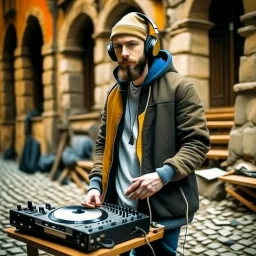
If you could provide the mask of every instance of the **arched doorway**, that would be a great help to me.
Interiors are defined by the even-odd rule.
[[[92,37],[94,30],[93,24],[91,19],[87,14],[81,13],[75,17],[70,26],[68,32],[66,42],[63,53],[64,53],[66,61],[69,63],[73,63],[73,67],[72,69],[68,67],[64,72],[64,76],[68,76],[68,87],[64,90],[64,94],[70,98],[69,105],[63,108],[70,108],[67,110],[70,115],[75,114],[87,113],[91,110],[94,104],[94,40]]]
[[[234,105],[235,95],[233,89],[233,85],[238,82],[238,78],[240,57],[243,53],[243,48],[244,40],[238,33],[238,28],[243,26],[240,21],[240,16],[244,13],[242,0],[228,0],[224,1],[220,0],[213,0],[210,5],[209,10],[209,20],[215,24],[209,32],[210,52],[210,107],[232,106]]]
[[[24,35],[23,42],[22,46],[28,49],[29,58],[31,62],[32,79],[33,87],[33,96],[32,94],[33,100],[32,104],[34,107],[34,109],[41,113],[43,112],[44,95],[43,94],[42,74],[43,70],[43,59],[41,51],[43,44],[43,40],[42,31],[39,23],[37,18],[33,16],[29,16],[27,20],[27,26]]]

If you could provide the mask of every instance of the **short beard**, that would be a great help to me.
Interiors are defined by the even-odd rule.
[[[134,67],[127,66],[123,65],[119,65],[118,73],[117,74],[120,80],[125,81],[134,81],[138,79],[142,74],[146,65],[147,61],[147,60],[144,54],[138,61],[138,64]]]

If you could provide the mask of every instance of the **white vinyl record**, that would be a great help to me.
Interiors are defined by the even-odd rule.
[[[62,207],[64,208],[60,208],[53,212],[53,216],[58,219],[60,220],[73,221],[85,221],[100,218],[102,214],[100,210],[96,209],[83,209],[81,213],[80,213],[73,209],[75,208]]]

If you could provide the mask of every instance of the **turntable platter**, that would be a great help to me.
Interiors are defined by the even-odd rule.
[[[61,223],[76,224],[86,224],[101,221],[107,218],[108,216],[107,212],[104,210],[99,208],[93,209],[86,208],[83,206],[77,205],[73,205],[75,206],[71,206],[61,207],[49,213],[49,218],[54,221]]]

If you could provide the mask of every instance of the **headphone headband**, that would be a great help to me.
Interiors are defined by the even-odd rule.
[[[153,29],[157,39],[159,38],[159,33],[158,29],[156,25],[150,18],[143,14],[138,12],[135,13],[142,18],[150,23]]]

